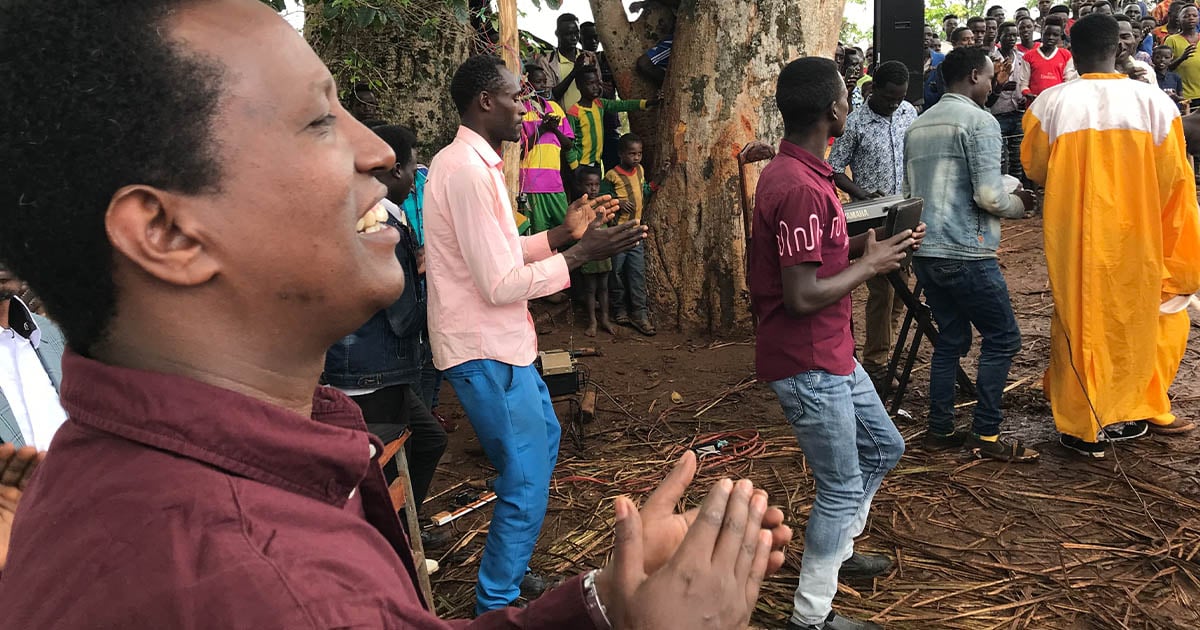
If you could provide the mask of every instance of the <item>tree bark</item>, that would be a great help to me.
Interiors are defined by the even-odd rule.
[[[832,57],[846,0],[749,0],[741,3],[716,0],[682,0],[678,9],[673,51],[663,92],[665,98],[655,132],[659,149],[646,167],[647,175],[658,172],[666,159],[676,165],[647,210],[645,219],[652,230],[647,252],[649,288],[660,319],[679,328],[722,334],[750,328],[749,294],[744,271],[745,242],[738,198],[738,169],[736,155],[741,146],[757,138],[775,144],[783,135],[782,121],[773,103],[777,75],[788,61],[807,54]],[[659,17],[651,11],[629,26],[618,0],[591,0],[602,42],[613,67],[619,89],[636,92],[648,85],[634,71],[636,59],[658,40],[652,32]]]
[[[460,23],[446,0],[412,0],[404,5],[406,21],[364,28],[352,24],[332,25],[322,16],[325,2],[305,2],[305,36],[334,75],[343,94],[348,92],[356,82],[369,82],[380,86],[376,91],[381,117],[390,122],[411,127],[418,137],[418,155],[420,160],[427,163],[434,153],[452,141],[460,119],[450,97],[448,87],[455,67],[470,55],[475,32],[470,23]],[[322,37],[323,25],[334,28],[334,36]]]

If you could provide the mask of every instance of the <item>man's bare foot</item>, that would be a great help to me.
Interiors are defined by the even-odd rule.
[[[616,328],[607,317],[599,319],[599,329],[604,331],[609,334],[613,336],[620,336]]]
[[[585,336],[592,338],[597,337],[597,323],[594,319],[589,325],[584,332]]]

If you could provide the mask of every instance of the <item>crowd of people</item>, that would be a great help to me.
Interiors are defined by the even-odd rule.
[[[931,452],[965,449],[975,457],[1022,463],[1037,462],[1040,454],[1003,429],[1001,401],[1013,357],[1022,350],[1021,334],[998,258],[1002,220],[1028,217],[1035,208],[1035,187],[1042,187],[1046,260],[1054,303],[1050,360],[1043,384],[1064,449],[1086,458],[1102,458],[1113,444],[1155,433],[1171,436],[1195,430],[1193,421],[1173,415],[1168,393],[1187,346],[1189,320],[1185,310],[1200,286],[1200,215],[1178,96],[1152,83],[1142,63],[1132,63],[1139,40],[1130,15],[1112,14],[1106,2],[1091,5],[1093,15],[1067,21],[1046,2],[1040,40],[1027,40],[1025,55],[1016,47],[1024,32],[995,11],[963,28],[946,21],[953,49],[942,55],[926,28],[930,72],[920,110],[904,101],[910,73],[900,62],[886,60],[870,70],[867,84],[856,79],[860,70],[815,57],[790,63],[780,76],[777,99],[787,130],[778,154],[762,173],[757,190],[749,280],[757,322],[756,372],[774,391],[804,453],[816,486],[790,628],[871,629],[879,625],[843,617],[831,610],[839,579],[883,575],[893,566],[887,557],[854,551],[876,490],[906,448],[876,392],[894,318],[890,283],[911,253],[913,272],[939,330],[930,365],[928,425],[921,446]],[[855,201],[898,193],[923,200],[922,225],[896,234],[849,236],[838,188]],[[964,427],[956,416],[956,380],[976,330],[982,336],[971,421]],[[868,284],[866,346],[857,358],[851,327],[850,292]],[[866,87],[865,106],[855,106],[850,92]],[[1189,4],[1171,13],[1188,16],[1196,9]]]
[[[674,510],[697,466],[687,453],[640,510],[624,497],[614,501],[616,543],[608,565],[553,587],[529,568],[546,512],[561,430],[542,376],[528,303],[582,284],[590,336],[624,325],[654,335],[646,293],[643,212],[671,168],[646,176],[643,144],[620,115],[656,106],[657,99],[618,99],[593,24],[559,16],[556,48],[527,60],[520,77],[495,56],[471,56],[456,69],[448,90],[462,122],[453,141],[422,166],[413,130],[379,119],[369,86],[353,86],[344,105],[327,69],[290,26],[257,0],[185,4],[147,0],[117,14],[102,0],[82,0],[66,12],[55,3],[13,2],[0,10],[0,76],[14,86],[53,76],[53,89],[1,96],[15,123],[0,134],[0,153],[11,173],[0,186],[0,340],[0,609],[17,627],[514,627],[609,628],[745,627],[764,578],[780,568],[792,531],[749,481],[715,483],[697,510]],[[757,329],[756,373],[778,397],[816,483],[789,630],[862,630],[880,627],[833,611],[838,581],[869,580],[891,571],[891,558],[855,550],[875,494],[907,446],[879,398],[899,309],[890,278],[915,276],[940,331],[932,356],[925,448],[1009,462],[1035,462],[1040,454],[1002,430],[1001,398],[1022,337],[997,258],[1002,220],[1030,216],[1042,187],[1047,261],[1055,307],[1045,388],[1065,449],[1096,459],[1114,442],[1195,429],[1172,413],[1167,393],[1187,346],[1189,297],[1200,290],[1200,215],[1180,110],[1189,106],[1188,75],[1196,40],[1196,6],[1179,1],[1153,7],[1077,2],[1007,19],[999,6],[959,27],[955,15],[942,22],[949,48],[926,26],[923,98],[909,103],[910,68],[852,47],[786,64],[775,91],[786,134],[758,184],[747,270]],[[403,528],[386,486],[399,472],[378,454],[406,430],[412,492],[408,509],[421,509],[454,425],[437,411],[442,382],[449,382],[493,468],[496,502],[478,572],[474,621],[441,622],[419,590],[410,537],[438,546],[437,536]],[[842,202],[892,195],[922,198],[923,223],[901,233],[849,235]],[[982,336],[972,421],[958,426],[954,382],[975,330]],[[673,46],[669,35],[638,59],[636,71],[661,86]],[[856,353],[849,293],[868,285],[866,344]],[[521,175],[514,205],[500,162],[504,142],[521,146]],[[64,183],[60,167],[71,159],[94,167]],[[47,224],[50,209],[68,220]]]

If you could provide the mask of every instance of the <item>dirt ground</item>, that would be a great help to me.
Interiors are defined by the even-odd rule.
[[[1001,258],[1025,342],[1011,372],[1004,429],[1043,453],[1039,464],[1023,465],[972,460],[966,453],[929,454],[920,447],[927,407],[928,346],[923,349],[905,405],[914,419],[897,419],[909,447],[898,468],[885,479],[859,548],[886,552],[897,559],[893,572],[865,590],[841,586],[834,608],[893,628],[1016,629],[1199,628],[1200,554],[1200,434],[1172,438],[1150,437],[1120,446],[1103,461],[1083,461],[1060,449],[1039,380],[1047,363],[1051,302],[1041,247],[1041,225],[1032,220],[1005,223]],[[731,443],[719,456],[706,459],[687,503],[694,506],[711,479],[744,475],[769,491],[797,532],[783,570],[766,583],[753,622],[756,627],[782,628],[789,613],[803,546],[802,534],[813,496],[813,483],[772,391],[753,381],[753,340],[746,338],[709,339],[666,333],[647,339],[626,328],[622,337],[592,340],[582,336],[583,320],[575,311],[550,315],[537,308],[542,349],[599,348],[603,356],[579,359],[600,391],[596,421],[584,426],[583,449],[576,446],[567,403],[558,406],[565,433],[547,518],[532,566],[540,572],[569,576],[603,564],[611,547],[611,498],[623,493],[639,498],[666,473],[668,462],[684,448],[723,437]],[[443,563],[432,581],[439,614],[468,617],[473,607],[474,579],[491,511],[487,507],[439,530],[451,534],[452,547],[430,555]],[[460,420],[424,514],[447,509],[464,483],[494,476],[448,388],[441,411]],[[1194,419],[1200,406],[1200,329],[1193,325],[1191,342],[1172,392],[1177,413]],[[856,319],[861,322],[865,288],[855,294]],[[969,422],[969,408],[961,409],[959,423]],[[963,365],[974,375],[974,354]]]

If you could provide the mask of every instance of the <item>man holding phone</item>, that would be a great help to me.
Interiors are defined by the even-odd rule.
[[[935,451],[968,446],[976,456],[1023,463],[1036,460],[1039,454],[1016,441],[1000,440],[1000,403],[1012,358],[1021,348],[1020,333],[996,255],[1000,237],[1000,218],[1019,218],[1034,207],[1033,193],[1018,187],[1009,193],[1001,172],[1001,126],[985,107],[993,85],[994,67],[987,51],[977,48],[960,48],[952,52],[941,65],[948,93],[911,126],[906,139],[905,193],[923,199],[928,235],[920,250],[914,254],[914,269],[939,328],[931,364],[929,427],[924,446]],[[955,383],[960,359],[970,349],[973,325],[983,335],[977,380],[978,398],[972,431],[957,431],[954,422]]]

